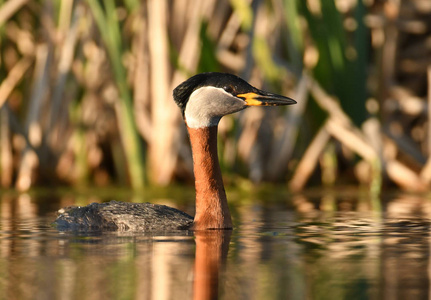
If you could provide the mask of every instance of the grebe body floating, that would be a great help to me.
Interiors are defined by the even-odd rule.
[[[222,179],[217,153],[217,126],[222,116],[240,111],[251,106],[275,106],[296,104],[296,100],[257,89],[242,79],[232,74],[211,72],[198,74],[190,78],[175,88],[173,92],[174,100],[181,110],[189,135],[192,148],[196,195],[196,212],[194,218],[176,209],[166,206],[147,203],[130,203],[113,201],[106,203],[94,203],[84,207],[74,207],[61,209],[55,224],[59,230],[115,230],[148,231],[186,229],[198,230],[217,229],[232,229],[232,223]]]

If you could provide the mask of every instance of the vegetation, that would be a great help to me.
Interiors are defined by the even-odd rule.
[[[364,184],[377,194],[383,184],[394,184],[405,189],[426,190],[431,182],[431,162],[428,158],[431,145],[430,109],[431,95],[431,6],[428,0],[404,1],[380,0],[269,0],[263,1],[235,0],[147,0],[60,0],[0,0],[0,162],[2,186],[26,190],[35,185],[58,184],[128,184],[135,189],[143,189],[147,183],[163,185],[192,179],[192,163],[186,132],[178,109],[172,100],[171,91],[178,84],[196,72],[221,71],[236,73],[256,86],[296,98],[299,104],[285,109],[251,109],[224,119],[220,125],[221,163],[225,171],[242,175],[256,182],[268,181],[287,182],[292,190],[301,190],[310,179],[329,185],[354,182]]]

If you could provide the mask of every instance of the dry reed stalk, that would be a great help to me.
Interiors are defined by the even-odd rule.
[[[234,13],[232,13],[224,27],[224,29],[218,41],[217,48],[222,51],[228,49],[233,43],[236,37],[237,33],[240,28],[241,25],[239,17]]]
[[[384,42],[381,49],[380,66],[381,70],[379,76],[379,93],[380,107],[383,107],[389,95],[389,89],[394,79],[398,37],[398,29],[396,24],[400,11],[400,0],[390,0],[385,2],[383,11],[386,19],[386,22],[383,29],[384,31]],[[387,115],[385,111],[382,111],[382,115],[383,121],[386,121]]]
[[[330,118],[325,126],[330,134],[339,140],[343,144],[361,156],[374,165],[378,157],[376,150],[369,146],[367,140],[363,137],[362,132],[353,126],[348,118],[335,102],[334,100],[326,96],[323,90],[320,89],[317,84],[312,84],[311,90],[316,100],[323,109],[327,110],[330,115]],[[389,178],[402,188],[416,190],[420,191],[424,189],[424,182],[420,180],[419,176],[409,168],[394,159],[385,161],[385,168]]]
[[[406,190],[422,192],[427,190],[427,186],[426,182],[421,179],[421,177],[408,167],[397,160],[394,159],[386,161],[386,171],[391,180],[397,184],[401,188]]]
[[[90,139],[86,136],[91,134],[91,132],[85,132],[82,128],[78,128],[74,130],[74,131],[69,141],[73,144],[71,151],[73,153],[75,161],[73,167],[73,171],[72,178],[74,183],[84,185],[88,182],[89,170],[90,170],[89,161],[89,149],[94,148],[94,144],[88,140]]]
[[[1,186],[6,188],[10,187],[12,183],[13,171],[13,165],[12,148],[10,140],[10,136],[9,117],[7,109],[3,107],[4,108],[0,108],[0,164]]]
[[[11,42],[15,43],[18,50],[23,56],[28,56],[32,57],[35,50],[34,40],[32,32],[25,29],[20,28],[17,23],[12,21],[4,26],[7,39]],[[13,61],[17,60],[16,57]]]
[[[396,113],[402,113],[407,116],[419,118],[426,115],[426,103],[419,97],[415,96],[412,92],[405,88],[400,86],[392,86],[390,90],[391,98],[397,101],[387,100],[385,108],[387,113],[391,114],[386,117],[383,128],[386,135],[395,141],[399,149],[406,155],[411,158],[417,163],[421,165],[426,164],[426,158],[418,147],[416,142],[412,138],[404,129],[394,131],[390,129],[396,127],[403,128],[404,126]]]
[[[363,123],[362,127],[366,141],[368,141],[370,146],[372,147],[378,156],[378,160],[371,161],[365,162],[369,168],[368,168],[370,172],[368,172],[366,180],[370,185],[370,190],[374,195],[378,195],[380,192],[382,184],[382,174],[381,170],[385,168],[385,162],[383,154],[383,141],[381,129],[381,125],[377,117],[371,117]],[[359,181],[361,181],[359,177]]]
[[[190,17],[185,27],[185,30],[180,48],[178,60],[179,65],[188,72],[193,73],[196,71],[200,56],[200,38],[199,36],[202,19],[205,17],[209,18],[208,12],[212,12],[215,1],[208,1],[204,2],[200,1],[196,1],[190,11]],[[180,70],[178,68],[174,73],[170,89],[171,90],[181,82],[187,79],[187,74]],[[179,118],[175,118],[177,122]]]
[[[292,155],[295,145],[301,118],[305,111],[308,97],[307,76],[302,76],[297,86],[297,90],[293,98],[297,100],[297,104],[287,110],[285,118],[282,120],[284,131],[278,139],[274,141],[274,143],[267,166],[267,173],[270,180],[275,180],[281,177],[282,174],[286,171],[288,163]]]
[[[337,119],[343,124],[350,126],[352,123],[350,119],[342,109],[339,103],[335,99],[328,95],[318,83],[311,77],[307,74],[308,80],[307,79],[309,89],[315,100],[317,104],[331,116]]]
[[[62,0],[60,4],[60,8],[58,22],[58,28],[57,28],[60,35],[60,40],[62,40],[67,37],[68,33],[70,30],[70,25],[72,17],[73,8],[74,0]]]
[[[360,132],[356,131],[351,128],[347,127],[334,118],[329,118],[325,126],[330,134],[345,146],[360,156],[370,164],[371,168],[370,181],[370,191],[374,194],[379,194],[381,189],[381,166],[382,156],[378,155],[377,150],[369,144],[369,142]]]
[[[186,24],[182,27],[186,31],[181,34],[182,38],[182,42],[179,48],[178,63],[179,67],[174,72],[170,90],[174,89],[178,84],[187,79],[187,76],[196,72],[200,58],[201,48],[200,32],[203,20],[210,20],[216,3],[216,0],[202,1],[197,1],[193,0],[188,3],[192,8],[190,9]],[[192,174],[192,161],[188,146],[184,148],[182,143],[185,139],[186,131],[184,125],[178,126],[182,121],[177,107],[174,105],[169,107],[170,111],[172,126],[176,127],[175,135],[173,138],[171,150],[175,159],[169,166],[176,168],[169,171],[173,172],[180,169],[186,170],[186,173]],[[181,157],[185,165],[181,166],[180,161],[177,159]]]
[[[69,118],[67,116],[67,109],[68,103],[63,100],[68,98],[64,96],[66,81],[69,75],[75,52],[75,47],[78,40],[78,29],[83,13],[83,7],[78,5],[74,10],[69,12],[73,17],[72,24],[67,30],[64,43],[60,46],[60,54],[57,69],[57,76],[51,99],[51,109],[49,126],[47,132],[47,138],[52,148],[59,150],[59,146],[63,147],[64,146],[62,138]]]
[[[332,136],[338,140],[344,145],[356,153],[363,158],[368,161],[372,161],[376,159],[377,155],[375,151],[364,139],[349,128],[347,128],[336,119],[330,117],[325,126],[328,131]]]
[[[183,38],[184,33],[186,29],[187,21],[187,13],[191,6],[194,5],[194,0],[174,0],[173,3],[173,7],[170,13],[170,18],[172,23],[171,28],[171,37],[174,45],[180,46]]]
[[[324,150],[319,159],[319,163],[321,172],[320,176],[322,185],[325,186],[334,186],[337,178],[338,172],[338,164],[335,146],[334,142],[328,142],[328,143]]]
[[[152,130],[151,117],[148,109],[150,105],[149,90],[149,61],[148,44],[147,27],[145,22],[143,9],[142,8],[136,20],[136,26],[137,26],[133,40],[132,50],[135,54],[134,79],[134,88],[133,92],[134,104],[134,113],[137,129],[146,142],[150,144],[151,140]]]
[[[29,0],[9,0],[4,3],[0,8],[0,27],[4,24],[5,24],[7,20],[15,14],[20,8],[26,4]]]
[[[396,101],[390,100],[386,102],[385,108],[389,112],[393,114],[399,111],[406,115],[415,116],[419,116],[426,113],[426,104],[421,97],[416,96],[412,91],[406,88],[399,85],[395,85],[390,88],[390,98]]]
[[[36,60],[35,69],[33,75],[33,85],[29,102],[24,131],[28,138],[28,140],[31,144],[27,144],[21,154],[21,160],[18,169],[17,179],[15,185],[18,190],[23,191],[29,189],[33,181],[32,176],[39,162],[39,161],[33,149],[40,147],[42,140],[42,132],[41,125],[39,121],[40,116],[40,112],[42,108],[42,103],[49,87],[49,69],[50,63],[49,56],[46,45],[37,46],[35,60]]]
[[[289,183],[289,187],[294,191],[298,191],[303,189],[308,179],[311,175],[317,164],[320,156],[323,152],[326,146],[330,139],[330,135],[326,128],[326,123],[318,132],[308,147],[295,170],[294,175]]]
[[[178,62],[180,66],[188,72],[193,73],[196,71],[200,56],[200,33],[201,23],[204,18],[210,19],[210,13],[214,10],[215,0],[209,1],[196,1],[190,11],[190,16],[186,25],[179,53]],[[187,75],[182,70],[177,69],[174,73],[171,86],[171,90],[181,82],[186,79]],[[179,118],[175,118],[177,122]]]
[[[241,134],[238,140],[238,155],[245,161],[249,161],[252,153],[253,148],[256,144],[258,137],[258,132],[264,118],[264,111],[260,108],[254,108],[256,109],[246,111],[242,113],[241,119],[242,129]]]
[[[31,134],[30,129],[35,123],[38,126],[40,126],[39,122],[38,122],[44,99],[47,95],[49,88],[50,79],[50,75],[49,70],[51,65],[50,61],[50,57],[53,53],[48,53],[48,49],[45,43],[37,46],[35,56],[35,66],[33,74],[33,81],[32,85],[31,94],[29,101],[25,124],[25,129],[28,133],[29,139],[34,147],[39,147],[41,142],[41,137],[38,137]]]
[[[428,123],[427,130],[428,134],[427,139],[427,143],[428,157],[427,161],[425,165],[422,169],[419,177],[429,185],[431,182],[431,65],[429,65],[427,70],[428,96],[428,106],[427,111]]]
[[[338,140],[344,145],[358,154],[374,166],[379,159],[379,157],[375,149],[369,145],[361,130],[355,127],[348,117],[341,108],[339,104],[322,89],[316,81],[308,76],[309,78],[309,89],[318,105],[324,110],[328,111],[329,117],[324,126],[325,132],[331,135]],[[298,166],[293,179],[290,185],[293,190],[299,190],[303,188],[307,179],[311,172],[315,167],[315,165],[307,164],[304,163],[305,167],[300,166],[304,158],[303,158]],[[310,156],[315,160],[309,160],[316,164],[318,163],[318,157],[324,149],[325,145],[320,145],[321,147],[314,146],[314,140],[309,146],[309,148],[314,147],[321,152],[314,150]],[[301,169],[307,170],[302,172]]]
[[[186,79],[185,74],[180,70],[175,70],[172,81],[169,81],[168,74],[168,60],[166,36],[167,32],[167,24],[165,18],[160,18],[156,21],[149,17],[149,40],[153,41],[154,38],[164,36],[156,45],[150,45],[150,54],[153,64],[151,68],[152,72],[152,121],[153,135],[152,142],[150,146],[150,168],[153,173],[152,178],[155,183],[165,185],[171,181],[173,177],[177,163],[178,155],[178,124],[180,120],[180,116],[178,110],[167,91],[171,91],[177,84]],[[203,11],[211,12],[211,5],[214,5],[214,1],[195,1],[189,12],[190,14],[185,27],[185,32],[179,53],[178,62],[182,68],[193,73],[196,69],[199,60],[200,46],[199,36]],[[164,5],[156,4],[158,5],[149,5],[149,14],[157,12],[166,12]],[[162,67],[160,64],[154,65],[154,61],[163,60]]]
[[[133,189],[138,190],[142,189],[144,185],[145,176],[143,167],[142,146],[136,127],[133,111],[133,100],[130,91],[126,68],[125,68],[123,59],[125,58],[124,40],[121,30],[121,20],[122,14],[119,15],[115,0],[107,0],[102,3],[95,0],[88,0],[87,2],[91,10],[94,21],[98,28],[98,31],[101,35],[105,50],[108,55],[111,71],[108,82],[104,84],[105,95],[112,100],[116,113],[116,123],[124,153],[124,159],[122,163],[128,170],[129,176],[126,177]],[[116,86],[110,90],[111,82],[113,78]]]
[[[194,73],[197,68],[200,56],[200,29],[202,20],[205,18],[209,19],[214,7],[216,1],[213,0],[203,2],[201,1],[196,1],[190,11],[190,17],[187,24],[179,53],[178,62],[180,66],[190,73]],[[187,75],[182,70],[177,69],[174,73],[171,86],[172,89],[181,82],[186,79]],[[179,118],[175,118],[177,122]]]
[[[213,11],[212,10],[211,21],[208,25],[208,35],[212,37],[214,40],[218,40],[221,34],[225,27],[226,23],[226,22],[225,18],[230,10],[231,9],[228,1],[217,1]]]
[[[149,159],[150,179],[155,183],[165,185],[171,181],[173,173],[173,161],[175,161],[172,151],[172,141],[175,131],[174,125],[170,122],[169,108],[174,104],[168,91],[170,87],[169,60],[168,25],[167,4],[167,0],[150,0],[147,2],[148,8],[148,40],[150,60],[151,64],[150,69],[151,104],[152,110],[151,114],[152,122],[152,129],[151,142],[149,145]]]
[[[366,140],[369,144],[379,156],[382,156],[382,151],[383,147],[381,129],[381,125],[377,117],[371,117],[365,121],[362,126],[364,134]]]
[[[330,116],[326,126],[330,126],[326,129],[331,132],[331,134],[347,146],[364,158],[370,161],[375,159],[377,155],[374,149],[368,145],[368,142],[363,135],[362,131],[355,127],[336,101],[331,97],[312,79],[310,79],[310,89],[316,101],[322,109],[326,110]]]
[[[37,156],[35,152],[31,149],[27,149],[22,157],[19,172],[19,176],[15,183],[15,188],[20,191],[27,191],[31,187],[34,182],[34,171],[37,166],[39,161]]]
[[[31,65],[33,61],[32,57],[25,56],[18,61],[10,71],[7,76],[2,82],[0,86],[0,107],[2,107],[9,96],[13,90],[20,81],[28,69]]]
[[[243,1],[248,3],[242,4],[247,7],[251,7],[243,12],[250,12],[250,24],[242,18],[242,28],[247,35],[248,40],[241,43],[241,35],[238,35],[236,44],[239,49],[239,53],[238,58],[241,58],[243,66],[241,70],[241,74],[245,79],[249,79],[251,76],[256,64],[254,59],[258,56],[253,52],[256,48],[254,41],[256,40],[256,36],[264,38],[267,41],[272,41],[271,37],[274,32],[269,24],[273,24],[276,22],[272,17],[271,22],[267,21],[270,19],[267,14],[266,6],[258,1]],[[268,61],[272,63],[272,58]],[[264,75],[265,71],[262,72]]]
[[[232,13],[222,32],[217,44],[217,48],[216,53],[218,61],[223,65],[237,72],[241,71],[244,67],[244,58],[242,54],[236,54],[229,50],[230,46],[233,44],[241,25],[239,17],[234,13]]]
[[[215,2],[213,1],[196,1],[190,11],[190,15],[182,42],[178,60],[180,66],[193,74],[197,68],[200,56],[200,31],[202,19],[205,17],[204,13],[212,12],[213,7]],[[172,84],[171,85],[171,89],[181,82],[181,81],[186,79],[184,72],[176,71],[174,75]]]
[[[399,121],[390,117],[383,127],[383,132],[390,138],[395,142],[399,150],[409,157],[414,161],[422,165],[426,163],[426,159],[425,157],[410,136],[402,132],[398,133],[398,132],[394,133],[391,129],[391,125],[399,126],[403,126]]]

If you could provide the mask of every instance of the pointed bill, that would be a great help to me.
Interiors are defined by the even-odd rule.
[[[252,92],[236,95],[237,97],[241,98],[245,101],[247,106],[273,106],[290,105],[298,103],[291,98],[259,90],[256,92]]]

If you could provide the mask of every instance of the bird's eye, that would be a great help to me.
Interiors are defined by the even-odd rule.
[[[226,92],[231,93],[234,91],[234,87],[231,85],[227,85],[222,88],[226,91]]]

